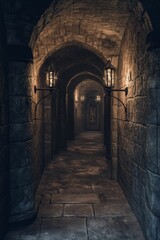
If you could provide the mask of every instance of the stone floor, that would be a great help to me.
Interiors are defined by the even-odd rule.
[[[144,239],[138,223],[129,206],[118,183],[116,181],[110,180],[110,172],[109,167],[104,156],[104,148],[102,142],[102,135],[98,132],[87,132],[80,135],[76,140],[69,143],[67,151],[60,152],[48,165],[44,173],[36,196],[39,209],[37,218],[33,224],[22,228],[10,231],[4,240],[134,240],[142,240]]]

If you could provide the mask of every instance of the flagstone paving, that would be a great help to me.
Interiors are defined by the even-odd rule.
[[[36,220],[30,225],[12,230],[10,230],[4,240],[134,240],[142,240],[144,239],[139,225],[119,185],[116,181],[110,180],[110,167],[105,158],[105,153],[102,136],[100,132],[86,132],[79,136],[76,140],[69,143],[67,150],[61,152],[54,157],[53,161],[49,162],[42,177],[41,182],[36,195],[38,212]]]

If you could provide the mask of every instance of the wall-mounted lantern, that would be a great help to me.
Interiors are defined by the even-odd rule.
[[[82,103],[85,101],[85,96],[83,95],[81,95],[80,99]]]
[[[126,95],[128,94],[128,90],[127,86],[125,89],[113,89],[115,84],[115,69],[111,63],[111,62],[112,61],[108,60],[104,69],[104,74],[103,78],[105,85],[105,89],[108,94],[109,94],[113,91],[121,91],[125,92],[125,96]]]
[[[49,90],[51,93],[55,91],[58,78],[58,74],[57,73],[51,65],[46,71],[45,82],[46,80],[46,88],[36,88],[38,87],[34,86],[34,90],[35,94],[38,90]]]
[[[96,96],[95,102],[96,101],[97,102],[101,102],[101,95],[98,93]]]
[[[115,81],[115,69],[111,63],[111,62],[112,61],[108,60],[104,69],[104,73],[103,78],[105,85],[105,92],[110,96],[113,98],[117,99],[120,103],[121,102],[124,107],[125,111],[125,115],[127,113],[127,109],[125,105],[120,99],[116,97],[111,95],[111,93],[112,91],[125,92],[125,95],[129,94],[128,93],[128,87],[127,87],[124,89],[114,89]]]

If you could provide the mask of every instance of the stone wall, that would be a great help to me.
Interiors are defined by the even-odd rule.
[[[160,224],[159,211],[160,194],[159,193],[158,186],[160,186],[160,180],[158,164],[158,133],[159,135],[158,126],[158,94],[159,89],[158,84],[160,74],[160,66],[159,62],[160,52],[151,51],[151,53],[146,51],[146,44],[147,30],[144,21],[140,22],[131,16],[127,25],[122,42],[121,51],[119,61],[119,72],[118,76],[120,88],[128,86],[128,93],[127,100],[122,92],[119,96],[127,105],[127,117],[126,121],[122,109],[119,105],[118,114],[118,179],[141,225],[146,239],[149,240],[155,240],[160,239],[160,236],[158,230],[158,224]]]
[[[35,179],[34,170],[35,152],[35,148],[33,140],[33,126],[32,103],[32,89],[31,87],[32,81],[30,73],[31,73],[31,58],[23,53],[30,51],[26,45],[25,51],[21,51],[19,55],[16,60],[14,55],[10,57],[8,64],[9,93],[9,108],[10,112],[9,116],[10,126],[10,188],[10,198],[11,202],[10,211],[10,222],[14,222],[23,221],[33,218],[35,213],[35,204],[34,200],[35,190]],[[14,51],[18,50],[18,48],[15,48]]]
[[[5,28],[4,30],[2,19],[1,20],[2,14],[0,10],[0,240],[3,235],[7,229],[8,216],[9,212],[9,137],[8,116],[8,100],[7,91],[8,87],[5,69],[6,69],[6,59],[5,32]]]

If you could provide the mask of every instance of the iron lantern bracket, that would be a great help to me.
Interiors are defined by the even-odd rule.
[[[37,88],[35,84],[34,87],[34,93],[37,93],[35,92],[43,90],[46,91],[50,91],[51,95],[53,91],[54,93],[56,89],[55,88],[55,87],[41,88]]]
[[[121,101],[123,100],[120,100],[120,99],[116,97],[111,95],[111,93],[112,91],[125,92],[125,96],[127,96],[128,92],[128,87],[127,87],[124,89],[114,89],[105,87],[105,90],[108,94],[108,96],[118,100],[123,106],[125,110],[125,115],[127,115],[127,109],[126,105]]]

